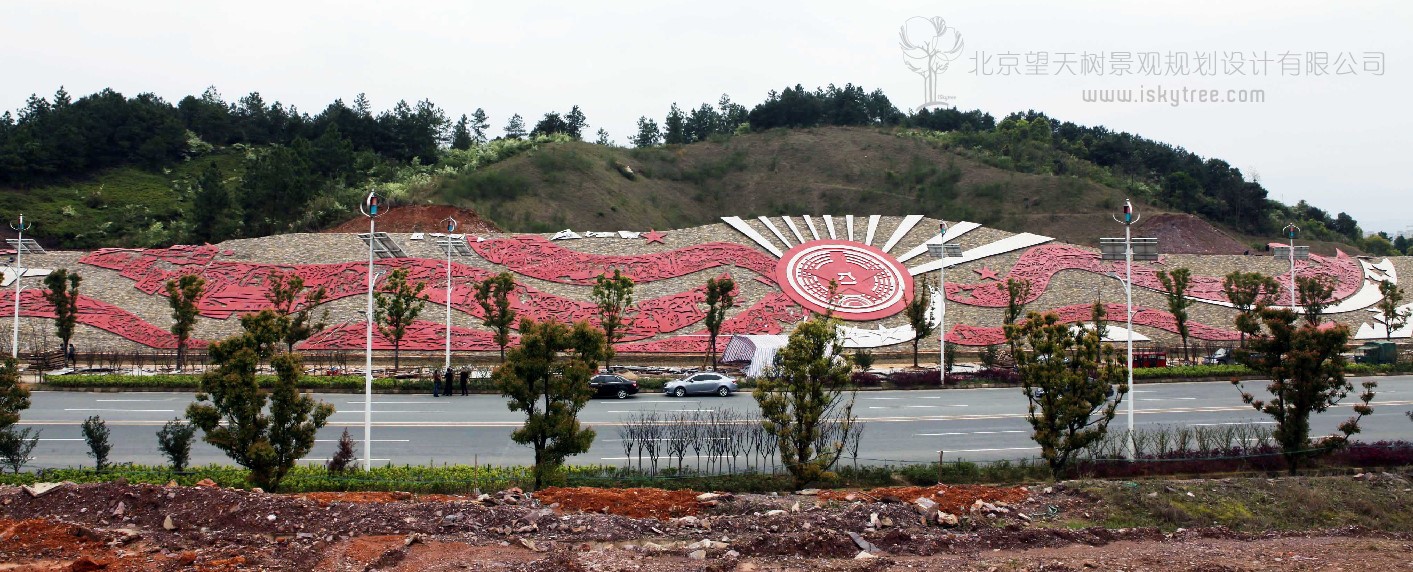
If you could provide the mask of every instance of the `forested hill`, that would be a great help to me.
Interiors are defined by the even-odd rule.
[[[1114,210],[1125,195],[1160,209],[1197,214],[1235,233],[1266,238],[1292,220],[1311,238],[1351,243],[1376,253],[1394,248],[1380,237],[1365,241],[1354,219],[1306,205],[1287,206],[1268,199],[1266,190],[1226,163],[1131,134],[1059,121],[1033,111],[996,118],[981,111],[899,111],[883,93],[849,85],[807,90],[797,84],[749,108],[728,99],[680,109],[674,102],[662,119],[642,117],[629,140],[633,148],[615,147],[602,129],[591,137],[589,120],[577,106],[529,122],[515,113],[491,140],[491,117],[481,108],[454,121],[429,100],[376,112],[365,98],[334,102],[312,115],[254,93],[227,103],[214,88],[172,104],[148,93],[128,97],[108,89],[76,100],[61,89],[50,98],[32,96],[23,109],[0,115],[0,189],[6,204],[37,223],[33,235],[54,246],[87,248],[112,245],[151,246],[326,228],[348,218],[365,192],[375,188],[396,201],[449,202],[476,208],[510,231],[574,227],[670,227],[709,223],[721,215],[919,212],[978,220],[1011,230],[1045,231],[1066,216]]]

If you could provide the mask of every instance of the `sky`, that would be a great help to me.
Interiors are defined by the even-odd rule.
[[[812,1],[617,2],[343,1],[226,2],[110,1],[28,2],[0,0],[0,54],[5,80],[0,83],[0,109],[19,109],[33,92],[47,97],[61,86],[76,97],[110,87],[129,96],[150,91],[172,102],[215,85],[228,102],[254,91],[313,115],[334,100],[366,93],[375,109],[389,109],[399,100],[432,100],[453,119],[483,107],[497,132],[514,112],[532,123],[545,113],[581,106],[592,132],[602,128],[623,145],[642,114],[660,120],[674,101],[686,110],[725,95],[750,106],[786,86],[858,85],[882,89],[900,109],[924,105],[926,78],[910,70],[899,40],[902,27],[915,44],[937,34],[930,18],[944,19],[943,38],[963,41],[945,70],[934,76],[935,93],[963,109],[981,109],[998,117],[1032,108],[1059,119],[1139,134],[1229,162],[1285,203],[1305,200],[1332,213],[1349,212],[1366,231],[1413,232],[1413,204],[1406,170],[1413,115],[1395,111],[1413,90],[1413,2],[1398,0],[1347,2],[1235,0],[1021,2],[1017,1],[900,2]],[[1095,90],[1124,90],[1139,102],[1102,101]],[[1208,90],[1221,101],[1198,101]]]

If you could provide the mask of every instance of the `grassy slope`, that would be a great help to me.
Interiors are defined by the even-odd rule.
[[[566,228],[604,230],[683,227],[711,223],[721,216],[828,214],[923,214],[975,221],[1011,231],[1032,231],[1083,244],[1096,242],[1095,215],[1115,211],[1124,200],[1120,191],[1078,178],[1023,174],[1001,170],[938,148],[929,142],[874,129],[829,127],[797,130],[774,130],[684,146],[669,146],[647,149],[618,149],[582,143],[553,144],[494,165],[480,172],[443,181],[422,199],[472,207],[510,231],[546,231]],[[614,163],[630,166],[636,177],[626,177]]]
[[[108,239],[100,241],[109,246],[131,246],[131,235],[157,221],[167,225],[189,212],[192,198],[191,184],[211,161],[215,161],[228,178],[238,175],[241,164],[240,151],[221,151],[157,171],[128,167],[109,169],[80,180],[29,189],[0,188],[0,201],[15,213],[21,213],[36,225],[35,232],[44,243],[59,246],[69,245],[74,237],[101,234]],[[12,231],[5,227],[5,236],[13,236]]]

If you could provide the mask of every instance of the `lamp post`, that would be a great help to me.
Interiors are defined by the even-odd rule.
[[[458,226],[458,221],[449,216],[445,221],[447,230],[446,245],[446,295],[445,304],[446,308],[445,357],[444,369],[450,369],[451,363],[451,308],[452,286],[451,260],[452,254],[452,234]],[[448,386],[450,381],[448,378]]]
[[[946,304],[945,271],[947,258],[958,257],[962,256],[960,245],[956,243],[945,243],[948,224],[942,220],[939,224],[939,234],[937,242],[927,244],[929,253],[943,262],[939,267],[939,288],[940,304],[938,324],[939,336],[939,369],[940,381],[944,386],[947,370],[945,356],[945,318]]]
[[[367,290],[365,368],[365,405],[364,420],[365,456],[363,465],[364,471],[371,470],[371,433],[372,429],[371,412],[373,376],[372,369],[372,339],[374,316],[374,246],[376,242],[376,218],[385,212],[381,207],[381,198],[374,192],[370,192],[360,208],[363,214],[369,218],[370,228],[368,237],[369,251],[367,278]]]
[[[24,271],[22,264],[22,255],[25,248],[23,244],[23,232],[32,227],[32,223],[26,223],[22,214],[20,214],[17,223],[10,223],[10,227],[18,233],[15,248],[16,255],[15,274],[14,309],[12,338],[12,358],[18,359],[18,339],[20,312],[21,281]]]
[[[1297,233],[1300,229],[1292,223],[1285,226],[1283,229],[1286,233],[1289,240],[1288,254],[1290,269],[1290,291],[1291,299],[1290,306],[1293,310],[1297,307],[1296,286],[1296,270],[1295,261],[1297,257],[1296,248],[1294,244],[1294,239]],[[1308,257],[1308,248],[1306,251]]]
[[[1131,227],[1142,218],[1134,210],[1130,201],[1126,199],[1123,211],[1123,217],[1113,216],[1114,220],[1125,226],[1125,236],[1121,242],[1116,238],[1101,238],[1101,260],[1117,260],[1121,259],[1125,261],[1125,277],[1121,279],[1126,297],[1126,352],[1127,386],[1132,393],[1134,380],[1133,369],[1133,318],[1134,314],[1133,301],[1132,266],[1134,260],[1149,261],[1157,261],[1157,238],[1132,238]],[[1133,460],[1136,455],[1134,436],[1135,415],[1134,408],[1134,398],[1130,396],[1127,406],[1127,426],[1128,430],[1127,449],[1129,459]],[[1135,242],[1141,248],[1135,252]]]

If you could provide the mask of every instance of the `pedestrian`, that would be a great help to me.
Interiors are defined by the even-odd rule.
[[[439,397],[441,390],[441,372],[437,369],[433,369],[433,397]]]
[[[446,383],[445,387],[447,396],[453,396],[453,382],[455,378],[454,370],[449,365],[445,371],[445,379]]]
[[[463,367],[459,374],[460,379],[461,395],[464,396],[468,396],[469,367]]]

